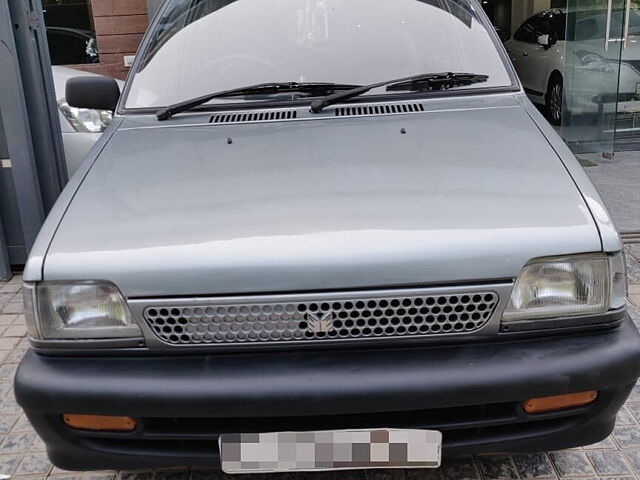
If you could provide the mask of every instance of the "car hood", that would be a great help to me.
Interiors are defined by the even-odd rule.
[[[274,292],[404,285],[434,285],[513,278],[530,258],[601,250],[599,235],[589,211],[561,161],[523,109],[515,102],[497,107],[459,108],[392,116],[336,118],[235,125],[175,125],[153,122],[147,128],[120,128],[106,145],[73,198],[51,243],[44,264],[44,280],[97,279],[114,281],[128,297]]]

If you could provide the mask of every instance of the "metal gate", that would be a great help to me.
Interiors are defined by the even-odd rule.
[[[11,275],[10,265],[20,265],[24,262],[47,212],[53,205],[67,180],[65,162],[45,31],[41,0],[0,0],[0,97],[0,279],[7,278]]]

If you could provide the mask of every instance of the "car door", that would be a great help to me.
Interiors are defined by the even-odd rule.
[[[50,55],[52,65],[69,65],[91,63],[96,63],[98,59],[97,55],[92,53],[92,46],[95,45],[95,38],[80,30],[67,28],[47,27],[47,36]]]
[[[554,14],[551,12],[546,12],[539,15],[533,23],[533,29],[530,35],[530,41],[526,45],[527,55],[524,56],[525,67],[529,73],[530,83],[528,87],[531,95],[543,97],[547,89],[547,82],[549,66],[553,56],[557,54],[557,49],[550,45],[546,47],[538,43],[538,37],[542,35],[548,35],[557,39],[557,35],[554,31],[552,23]]]
[[[507,43],[507,51],[524,87],[527,92],[534,90],[536,82],[536,73],[532,68],[529,58],[533,50],[532,46],[537,46],[537,37],[536,33],[538,30],[537,24],[539,23],[539,13],[525,21],[516,31],[512,39]]]
[[[605,99],[604,105],[614,109],[617,98],[616,90],[619,90],[623,68],[620,62],[621,46],[616,42],[611,42],[608,48],[604,48],[604,40],[607,34],[607,22],[611,21],[609,37],[616,38],[615,32],[624,32],[623,17],[624,11],[612,11],[611,19],[608,19],[605,12],[580,11],[572,14],[572,40],[566,53],[573,55],[571,83],[567,85],[571,91],[573,104],[572,109],[577,113],[584,111],[588,113],[597,111],[599,104],[593,100],[599,98]],[[631,94],[634,94],[635,88],[631,88]],[[607,86],[607,90],[603,90],[603,86]]]

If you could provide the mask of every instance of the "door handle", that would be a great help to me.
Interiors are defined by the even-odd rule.
[[[526,57],[528,56],[528,53],[527,52],[523,52],[522,55]]]

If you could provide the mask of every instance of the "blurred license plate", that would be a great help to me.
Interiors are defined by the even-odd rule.
[[[234,434],[224,434],[220,436],[219,442],[222,470],[228,474],[295,471],[314,471],[371,468],[436,468],[440,466],[442,436],[439,431],[410,429],[374,429],[370,430],[347,430]]]

